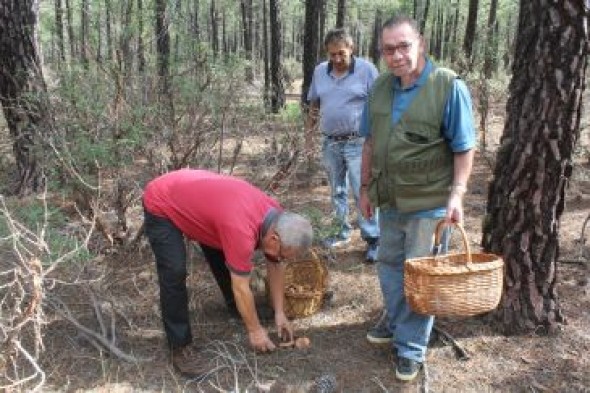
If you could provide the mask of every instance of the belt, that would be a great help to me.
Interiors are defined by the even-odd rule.
[[[339,141],[352,140],[360,138],[360,135],[356,133],[352,133],[354,134],[334,135],[324,135],[326,138],[335,141]]]

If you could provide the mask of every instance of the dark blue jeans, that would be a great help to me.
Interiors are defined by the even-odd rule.
[[[155,256],[160,292],[160,299],[161,315],[167,340],[171,348],[181,347],[190,344],[192,340],[188,308],[188,296],[186,284],[187,272],[185,237],[180,230],[168,219],[156,216],[144,210],[145,232]],[[235,308],[235,302],[231,286],[231,277],[225,262],[223,251],[200,244],[206,259],[229,308]]]

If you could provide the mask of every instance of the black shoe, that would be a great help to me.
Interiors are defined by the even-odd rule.
[[[208,360],[204,359],[192,345],[188,345],[180,348],[173,348],[171,351],[171,362],[176,372],[186,378],[201,381],[208,377],[212,369],[214,369],[214,365],[210,365]]]
[[[373,327],[368,330],[366,337],[368,341],[374,344],[390,344],[393,340],[393,335],[389,328],[389,322],[387,313],[385,309],[384,309],[381,314],[380,318]]]
[[[378,258],[378,254],[379,246],[378,239],[367,240],[367,242],[366,261],[369,263],[374,263],[376,262]]]
[[[418,374],[423,364],[410,359],[402,357],[398,357],[396,369],[396,378],[402,381],[409,382],[414,380]]]

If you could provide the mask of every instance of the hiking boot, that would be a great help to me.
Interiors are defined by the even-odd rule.
[[[410,359],[402,357],[398,357],[396,369],[396,375],[397,379],[407,382],[414,380],[418,374],[423,364]]]
[[[203,360],[200,356],[196,348],[191,345],[187,345],[187,346],[171,349],[171,360],[174,370],[184,377],[201,381],[201,380],[205,379],[210,371],[207,360]]]
[[[370,343],[377,344],[387,344],[393,341],[393,335],[389,328],[389,324],[388,317],[386,310],[384,309],[381,314],[377,322],[373,327],[368,330],[366,338]]]
[[[367,241],[366,260],[369,263],[374,263],[377,261],[379,245],[377,239],[372,239]]]

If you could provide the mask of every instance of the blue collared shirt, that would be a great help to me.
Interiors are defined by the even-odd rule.
[[[341,76],[337,77],[327,61],[321,63],[315,68],[307,99],[311,101],[319,101],[320,107],[320,129],[323,134],[332,136],[359,133],[361,115],[371,87],[379,72],[374,65],[368,61],[357,57],[353,57],[348,72]]]
[[[442,134],[447,141],[452,151],[456,153],[470,150],[476,147],[476,136],[473,117],[471,96],[465,83],[460,79],[455,79],[449,97],[445,106],[441,128]],[[394,79],[394,85],[395,99],[392,106],[392,121],[393,125],[398,123],[403,113],[409,106],[421,87],[425,84],[434,67],[431,61],[427,59],[424,70],[414,84],[406,88],[402,88],[399,77]],[[371,135],[370,119],[368,115],[368,104],[365,103],[361,117],[360,134],[365,137]],[[414,217],[437,218],[444,217],[446,208],[411,213]]]

